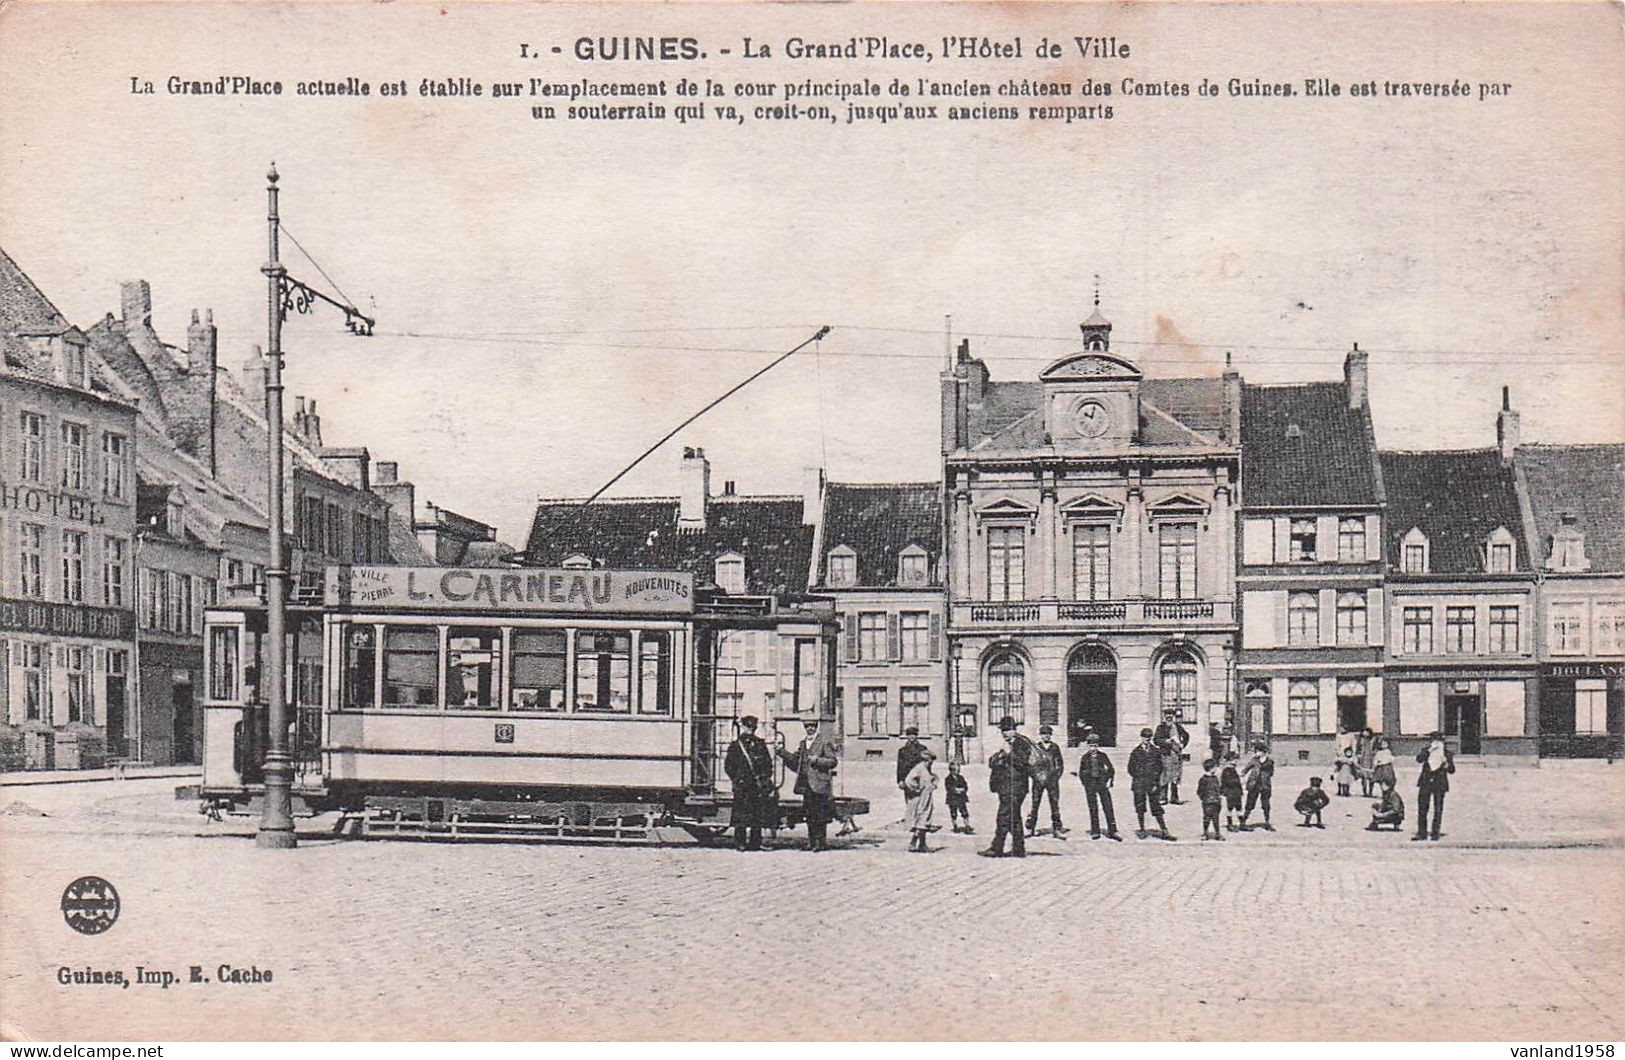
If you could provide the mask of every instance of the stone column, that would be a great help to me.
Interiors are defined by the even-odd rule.
[[[972,534],[969,490],[964,486],[962,478],[953,491],[953,527],[954,531],[951,599],[973,599],[975,594],[970,583],[970,550],[972,546]]]
[[[1140,598],[1145,595],[1143,587],[1144,577],[1143,565],[1145,524],[1143,492],[1138,469],[1128,472],[1127,502],[1122,532],[1124,542],[1123,557],[1128,577],[1124,584],[1124,594],[1128,599]]]
[[[1040,487],[1040,506],[1037,530],[1038,580],[1038,598],[1049,600],[1056,598],[1056,545],[1057,537],[1055,472],[1042,472]]]
[[[1214,507],[1211,522],[1215,544],[1210,557],[1214,573],[1206,582],[1211,588],[1210,598],[1233,599],[1235,595],[1235,571],[1237,558],[1235,554],[1234,515],[1232,507],[1232,492],[1228,469],[1219,469],[1218,484],[1214,493]]]

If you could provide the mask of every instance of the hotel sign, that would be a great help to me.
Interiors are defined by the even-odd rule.
[[[94,527],[106,524],[106,512],[98,503],[73,494],[20,485],[12,485],[0,482],[0,508],[84,523]]]
[[[693,613],[693,576],[679,572],[593,569],[475,569],[428,567],[357,566],[327,568],[325,602],[333,606],[524,613]]]
[[[111,640],[130,640],[134,631],[134,613],[127,610],[23,599],[0,598],[0,630],[46,635]]]
[[[1595,662],[1577,662],[1575,663],[1549,663],[1543,669],[1543,676],[1561,678],[1590,678],[1625,677],[1625,663]]]

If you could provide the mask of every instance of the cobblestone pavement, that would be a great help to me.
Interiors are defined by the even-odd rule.
[[[160,780],[0,790],[0,809],[22,802],[50,816],[0,816],[0,1016],[13,1036],[90,1039],[277,1037],[403,1038],[1030,1037],[1595,1040],[1625,1036],[1625,853],[1618,848],[1495,850],[1393,841],[1363,847],[1365,834],[1286,830],[1219,843],[1179,843],[1035,839],[1026,861],[975,858],[984,836],[936,835],[934,855],[911,855],[880,801],[865,830],[823,855],[786,847],[748,856],[730,850],[335,841],[313,826],[297,852],[256,851],[247,821],[206,824]],[[221,963],[273,971],[271,983],[116,987],[58,985],[58,968],[202,970],[213,981]],[[83,937],[65,926],[58,904],[68,881],[93,872],[116,883],[123,915],[105,935]]]

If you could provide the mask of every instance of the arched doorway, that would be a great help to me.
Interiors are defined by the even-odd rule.
[[[1109,650],[1097,644],[1087,644],[1072,653],[1067,666],[1067,744],[1074,747],[1083,742],[1086,732],[1091,729],[1099,736],[1103,746],[1115,746],[1117,725],[1116,685],[1117,669],[1115,658]]]

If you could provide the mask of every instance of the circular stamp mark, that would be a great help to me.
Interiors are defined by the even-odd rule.
[[[76,931],[88,935],[100,934],[111,928],[117,920],[120,912],[120,900],[116,890],[110,882],[97,876],[85,876],[75,880],[64,890],[60,907],[67,925]]]

